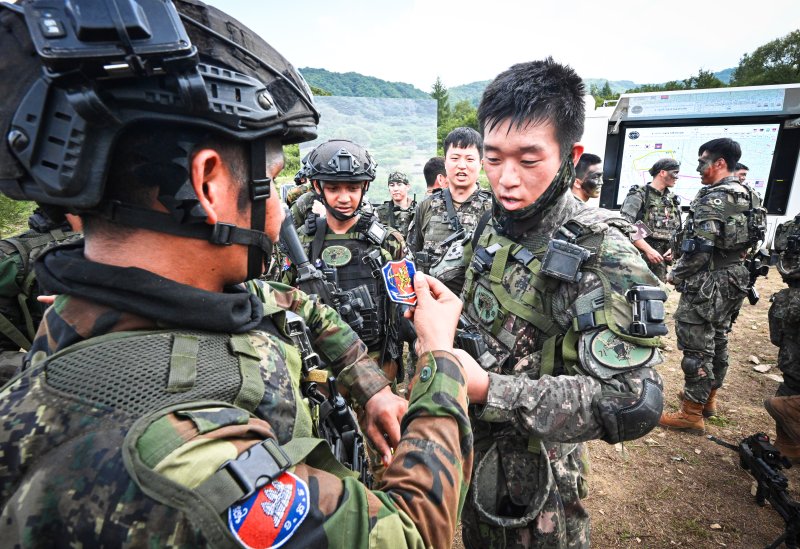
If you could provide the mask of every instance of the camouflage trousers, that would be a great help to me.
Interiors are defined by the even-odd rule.
[[[708,399],[711,389],[722,387],[728,368],[728,334],[732,326],[732,321],[742,305],[748,281],[748,274],[743,266],[737,265],[717,271],[699,273],[687,281],[674,316],[678,348],[684,352],[682,366],[685,381],[684,392],[688,400],[698,403],[705,403]]]
[[[651,263],[647,260],[646,254],[641,253],[642,257],[650,270],[658,277],[661,282],[665,282],[668,268],[671,262]],[[657,239],[647,238],[645,240],[649,245],[663,256],[671,247],[670,241]]]
[[[800,394],[800,288],[785,288],[775,295],[768,314],[771,342],[779,348],[777,365],[783,374],[784,382],[779,385],[776,396],[791,396]]]
[[[521,549],[525,548],[548,549],[581,549],[590,547],[590,520],[582,501],[588,494],[588,451],[584,445],[549,444],[547,449],[541,444],[539,453],[533,453],[528,448],[530,440],[524,436],[500,437],[487,448],[475,450],[475,470],[461,515],[463,543],[467,549]]]

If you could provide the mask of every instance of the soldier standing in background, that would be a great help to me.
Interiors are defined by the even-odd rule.
[[[723,384],[728,367],[728,333],[748,291],[749,274],[744,262],[747,252],[763,240],[766,223],[766,214],[758,194],[740,182],[732,171],[741,155],[740,144],[728,138],[710,140],[699,148],[698,169],[703,186],[691,204],[680,247],[681,256],[667,277],[667,282],[674,284],[681,295],[674,317],[678,347],[683,351],[682,366],[685,382],[679,411],[662,415],[660,426],[703,432],[705,427],[704,419],[717,413],[717,391]]]
[[[662,282],[666,281],[667,266],[672,260],[672,252],[671,248],[674,237],[681,227],[680,198],[669,190],[677,183],[680,164],[671,158],[664,158],[655,162],[649,171],[653,180],[645,186],[632,185],[620,209],[620,214],[638,229],[632,237],[633,244],[639,249],[650,268]]]
[[[745,183],[747,179],[749,168],[745,165],[741,163],[737,162],[734,175],[739,179],[740,183]]]
[[[800,266],[800,214],[793,219],[779,226],[776,230],[773,249],[779,256],[777,268],[788,288],[781,289],[775,296],[768,315],[771,342],[779,348],[777,366],[783,374],[783,382],[779,385],[775,396],[764,401],[765,408],[775,421],[777,435],[775,446],[788,458],[796,460],[800,459],[800,336]]]
[[[447,187],[447,179],[444,158],[442,157],[433,157],[427,161],[423,169],[423,174],[426,181],[426,195],[432,194],[436,189],[445,188]]]
[[[588,457],[582,442],[598,438],[613,443],[640,437],[656,426],[662,407],[661,379],[652,367],[660,362],[657,335],[666,333],[662,315],[638,315],[640,310],[656,311],[666,297],[628,238],[629,224],[608,210],[587,207],[569,192],[575,177],[574,165],[583,151],[584,91],[581,78],[570,68],[548,59],[514,66],[497,77],[485,90],[477,113],[485,141],[484,169],[494,192],[492,219],[477,237],[462,296],[467,318],[477,327],[489,349],[483,356],[484,376],[482,390],[470,396],[472,422],[475,435],[475,470],[462,517],[464,543],[467,549],[589,547],[589,517],[581,500],[587,496]],[[640,323],[634,322],[632,302],[636,308]]]
[[[575,167],[576,177],[572,187],[572,192],[576,198],[582,202],[586,202],[591,198],[598,198],[601,192],[603,183],[602,176],[603,167],[601,158],[595,154],[589,153],[583,153]]]
[[[481,168],[482,148],[483,143],[480,134],[471,128],[459,127],[450,132],[444,141],[445,162],[448,184],[447,188],[435,191],[418,205],[409,237],[409,247],[414,254],[417,267],[422,272],[429,273],[443,281],[457,295],[464,284],[464,274],[470,258],[469,248],[465,251],[464,247],[482,215],[491,208],[491,194],[481,189],[477,183]]]
[[[401,172],[394,172],[389,175],[387,183],[390,194],[390,199],[374,209],[380,222],[385,226],[390,227],[399,231],[404,239],[407,238],[409,227],[413,219],[414,211],[417,204],[409,195],[410,184],[407,176]]]

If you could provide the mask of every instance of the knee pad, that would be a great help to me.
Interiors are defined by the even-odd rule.
[[[685,353],[681,363],[681,367],[686,377],[695,378],[702,376],[703,375],[699,373],[703,370],[704,358],[702,355],[690,354]]]

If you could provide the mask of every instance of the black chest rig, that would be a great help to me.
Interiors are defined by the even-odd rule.
[[[360,338],[367,346],[370,352],[381,350],[388,326],[387,294],[379,273],[374,276],[376,258],[381,266],[392,259],[389,253],[381,247],[386,233],[382,225],[372,218],[367,225],[359,220],[350,233],[336,234],[327,232],[327,225],[323,220],[317,219],[313,227],[314,231],[302,236],[301,240],[309,248],[308,253],[310,261],[321,268],[328,279],[333,282],[343,291],[366,291],[371,296],[374,308],[360,308],[359,312],[363,319],[363,326],[356,330]],[[375,254],[376,249],[380,255],[378,259]]]
[[[513,373],[518,359],[541,350],[541,364],[518,365],[520,371],[532,370],[531,374],[537,376],[563,372],[567,362],[575,362],[578,356],[564,356],[562,349],[573,348],[578,335],[570,329],[571,318],[566,314],[561,318],[554,314],[554,300],[556,289],[563,283],[578,282],[582,276],[581,271],[591,267],[604,236],[573,220],[558,229],[552,238],[542,234],[526,247],[494,232],[485,233],[479,238],[467,276],[463,294],[466,314],[478,325],[488,347],[497,360],[497,373]],[[586,312],[590,316],[603,307],[603,291],[584,299]]]

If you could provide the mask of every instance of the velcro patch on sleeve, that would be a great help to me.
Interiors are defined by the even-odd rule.
[[[259,489],[247,499],[232,506],[228,511],[228,525],[231,532],[244,547],[255,549],[282,547],[296,531],[309,512],[309,493],[307,484],[300,478],[289,472],[284,472],[276,479]]]

